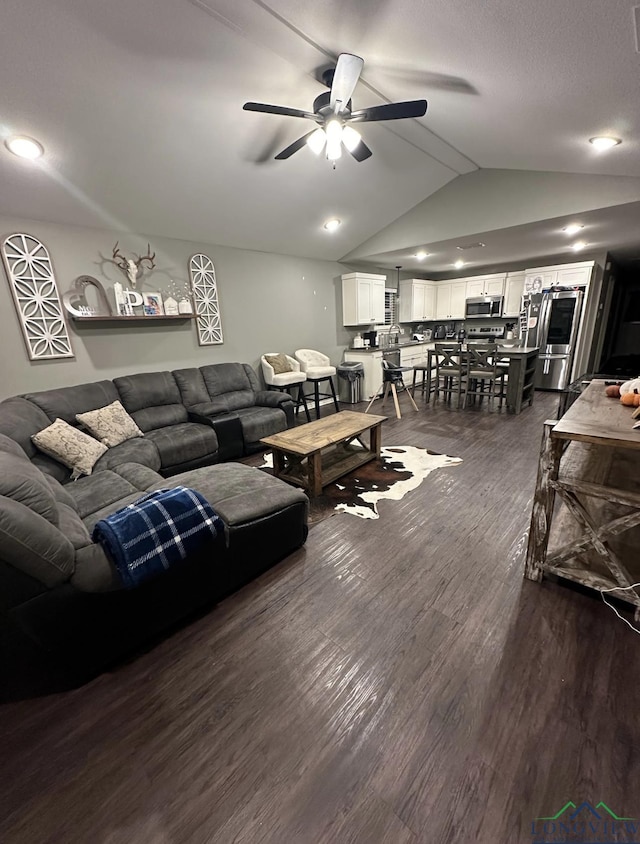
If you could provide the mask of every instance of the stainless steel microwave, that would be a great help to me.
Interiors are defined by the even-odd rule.
[[[487,296],[485,297],[475,297],[466,299],[465,318],[498,318],[502,317],[503,307],[503,296]]]

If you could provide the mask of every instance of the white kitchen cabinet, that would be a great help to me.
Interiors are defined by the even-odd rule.
[[[363,273],[349,273],[342,276],[343,326],[358,325],[366,325],[371,323],[384,324],[385,312],[385,292],[386,276]]]
[[[467,281],[445,282],[436,283],[436,319],[464,319],[465,315],[465,310]]]
[[[359,362],[363,364],[364,373],[361,388],[361,399],[368,401],[377,393],[382,382],[382,361],[383,357],[382,352],[368,352],[346,351],[344,357],[345,362]]]
[[[525,273],[524,293],[539,292],[544,289],[560,286],[589,286],[595,264],[594,260],[560,265],[527,269]]]
[[[503,317],[518,317],[521,310],[525,279],[525,271],[517,273],[508,273],[506,278],[505,289],[503,313]]]
[[[486,296],[500,296],[504,295],[506,274],[495,274],[470,278],[465,280],[466,286],[466,298],[472,298]]]
[[[399,297],[399,319],[400,323],[411,322],[419,322],[435,319],[435,311],[436,285],[434,281],[418,279],[400,280]]]

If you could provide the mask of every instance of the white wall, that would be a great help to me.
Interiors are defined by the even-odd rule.
[[[193,253],[201,251],[209,255],[215,264],[222,315],[225,343],[219,346],[198,346],[194,321],[150,324],[95,323],[80,324],[68,321],[75,359],[29,362],[4,267],[0,273],[0,399],[23,392],[86,382],[129,373],[170,369],[229,361],[242,361],[258,367],[260,354],[271,351],[293,352],[298,347],[318,348],[338,363],[349,336],[341,328],[341,275],[346,269],[339,263],[241,250],[202,243],[132,234],[119,237],[122,251],[144,254],[148,240],[156,254],[156,269],[138,284],[138,289],[165,292],[171,278],[186,283],[188,260]],[[0,217],[0,239],[18,231],[32,234],[46,244],[53,261],[60,293],[68,290],[79,275],[95,276],[110,293],[115,281],[125,281],[122,271],[100,257],[110,258],[117,235],[111,231]]]

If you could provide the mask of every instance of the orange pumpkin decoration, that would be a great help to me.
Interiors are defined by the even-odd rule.
[[[620,400],[623,405],[627,406],[636,407],[640,407],[640,393],[633,393],[629,392],[621,396]]]

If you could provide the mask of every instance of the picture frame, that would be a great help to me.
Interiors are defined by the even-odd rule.
[[[145,316],[159,316],[164,315],[163,301],[160,292],[146,292],[142,294],[143,296],[143,311]]]

